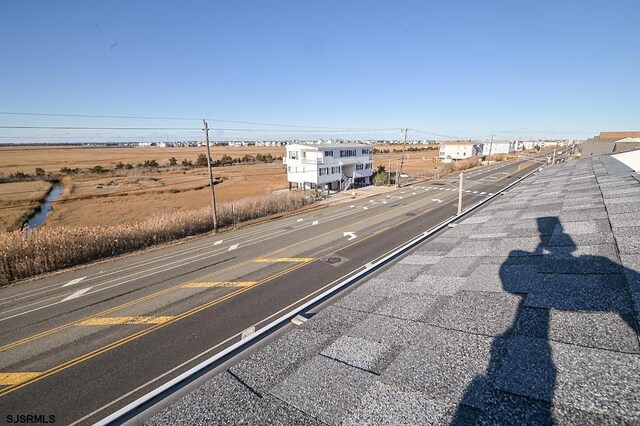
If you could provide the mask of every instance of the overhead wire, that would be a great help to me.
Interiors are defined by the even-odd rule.
[[[0,111],[0,115],[29,116],[64,117],[87,118],[129,119],[134,119],[143,120],[147,119],[152,120],[182,120],[180,121],[205,120],[215,122],[256,125],[267,126],[274,126],[291,128],[306,129],[335,130],[360,130],[365,131],[376,129],[362,128],[353,128],[321,126],[299,125],[293,124],[271,123],[234,120],[202,117],[198,118],[192,117],[173,117],[151,116],[137,116],[115,115],[101,115],[79,114],[45,113],[16,112],[8,111]],[[391,131],[396,128],[390,128]]]

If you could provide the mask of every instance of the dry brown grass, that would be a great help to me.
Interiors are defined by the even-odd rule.
[[[53,211],[43,226],[48,227],[71,226],[97,226],[105,224],[115,224],[130,223],[154,216],[199,209],[210,206],[211,202],[207,169],[195,169],[184,172],[179,171],[141,175],[137,172],[127,176],[114,176],[92,175],[74,177],[72,185],[66,183],[68,189],[59,202],[55,203]],[[267,195],[273,191],[286,188],[287,183],[284,165],[277,163],[219,167],[214,169],[214,176],[224,180],[215,185],[216,199],[217,203],[235,203],[245,198]]]
[[[44,181],[32,181],[28,182],[22,182],[0,183],[0,231],[7,231],[19,228],[35,211],[44,198],[51,187],[51,183]]]
[[[428,150],[413,152],[405,152],[405,156],[403,164],[403,172],[413,176],[424,176],[429,174],[439,164],[433,160],[438,158],[439,149]],[[400,162],[402,155],[402,145],[375,145],[378,150],[389,149],[391,153],[378,153],[374,155],[374,170],[380,165],[383,165],[387,171],[396,172],[396,162]],[[407,145],[411,147],[427,147],[427,145]],[[401,151],[394,153],[393,149]],[[389,171],[389,166],[392,168]]]
[[[63,167],[86,169],[99,165],[109,169],[119,162],[135,164],[153,159],[162,165],[168,162],[169,158],[174,157],[180,162],[184,159],[195,161],[199,154],[206,154],[206,147],[165,148],[151,147],[140,148],[136,147],[125,148],[121,147],[112,148],[92,147],[46,146],[27,147],[10,146],[12,147],[0,147],[0,173],[8,175],[17,171],[33,174],[36,167],[42,168],[48,173],[57,173]],[[267,154],[271,153],[273,157],[283,156],[285,152],[285,147],[223,147],[213,146],[211,150],[211,156],[214,160],[218,160],[225,154],[229,155],[234,158],[239,158],[245,155]]]
[[[13,281],[102,258],[118,255],[187,236],[209,231],[213,228],[210,208],[154,216],[134,223],[109,226],[79,227],[40,228],[30,231],[14,231],[0,234],[0,285]],[[221,204],[218,213],[218,220],[221,227],[278,213],[296,210],[313,202],[313,196],[301,193],[287,193],[283,194],[251,198],[235,203],[235,215],[231,214],[231,204]]]

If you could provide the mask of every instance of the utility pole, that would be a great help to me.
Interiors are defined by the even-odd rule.
[[[462,200],[463,180],[463,174],[462,171],[459,175],[459,186],[458,193],[459,191],[458,198],[458,208],[457,215],[460,215],[462,210]]]
[[[490,164],[490,159],[492,150],[493,138],[494,140],[494,135],[492,135],[491,138],[489,151],[488,164],[489,166]]]
[[[209,131],[207,122],[203,119],[204,128],[206,145],[207,149],[207,162],[209,177],[211,193],[212,205],[212,214],[213,220],[214,232],[217,232],[218,226],[216,205],[214,184],[212,172],[210,152],[209,137],[208,131]]]
[[[396,187],[399,187],[398,183],[399,181],[399,161],[400,160],[396,159],[396,172],[395,179],[396,179],[395,183]]]
[[[406,129],[401,129],[402,132],[404,132],[404,136],[403,147],[400,165],[400,174],[402,174],[402,170],[403,166],[405,152],[406,148],[407,136],[408,128],[404,128]],[[396,180],[397,180],[396,184],[397,188],[401,188],[401,183],[400,178],[398,175]]]

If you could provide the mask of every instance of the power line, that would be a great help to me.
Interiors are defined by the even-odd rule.
[[[8,111],[0,111],[0,115],[29,116],[64,117],[87,118],[129,119],[150,120],[170,120],[193,121],[200,121],[202,118],[188,117],[172,117],[150,116],[137,116],[115,115],[100,115],[78,114],[46,113],[14,112]],[[296,125],[292,124],[271,123],[233,120],[210,118],[205,118],[205,120],[216,122],[243,124],[267,126],[273,126],[294,128],[307,129],[323,129],[346,130],[375,130],[366,128],[349,128],[322,126]]]
[[[466,139],[458,136],[447,135],[430,132],[428,132],[414,128],[410,128],[410,130],[429,135],[451,139],[456,139],[460,140],[461,139]]]
[[[168,127],[157,128],[151,127],[93,127],[71,126],[12,126],[0,125],[1,129],[60,130],[118,130],[161,131],[169,130],[174,131],[202,131],[198,128]],[[288,129],[266,129],[244,128],[211,128],[208,130],[217,131],[261,132],[288,133],[339,133],[350,132],[361,133],[379,131],[385,131],[396,130],[396,128],[382,128],[360,129],[317,129],[319,130],[303,129],[296,130]],[[85,137],[104,137],[102,136],[94,136],[88,135]],[[59,135],[60,138],[68,137],[64,135]]]

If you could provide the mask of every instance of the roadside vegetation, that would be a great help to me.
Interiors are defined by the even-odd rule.
[[[38,228],[34,230],[22,230],[0,233],[0,285],[83,263],[127,253],[185,237],[210,232],[213,228],[211,208],[204,208],[199,210],[187,211],[154,216],[140,222],[107,226]],[[218,205],[218,221],[220,228],[276,214],[293,211],[313,203],[314,198],[309,194],[295,192],[278,195],[274,194],[266,196],[249,198],[232,204],[228,203]]]

